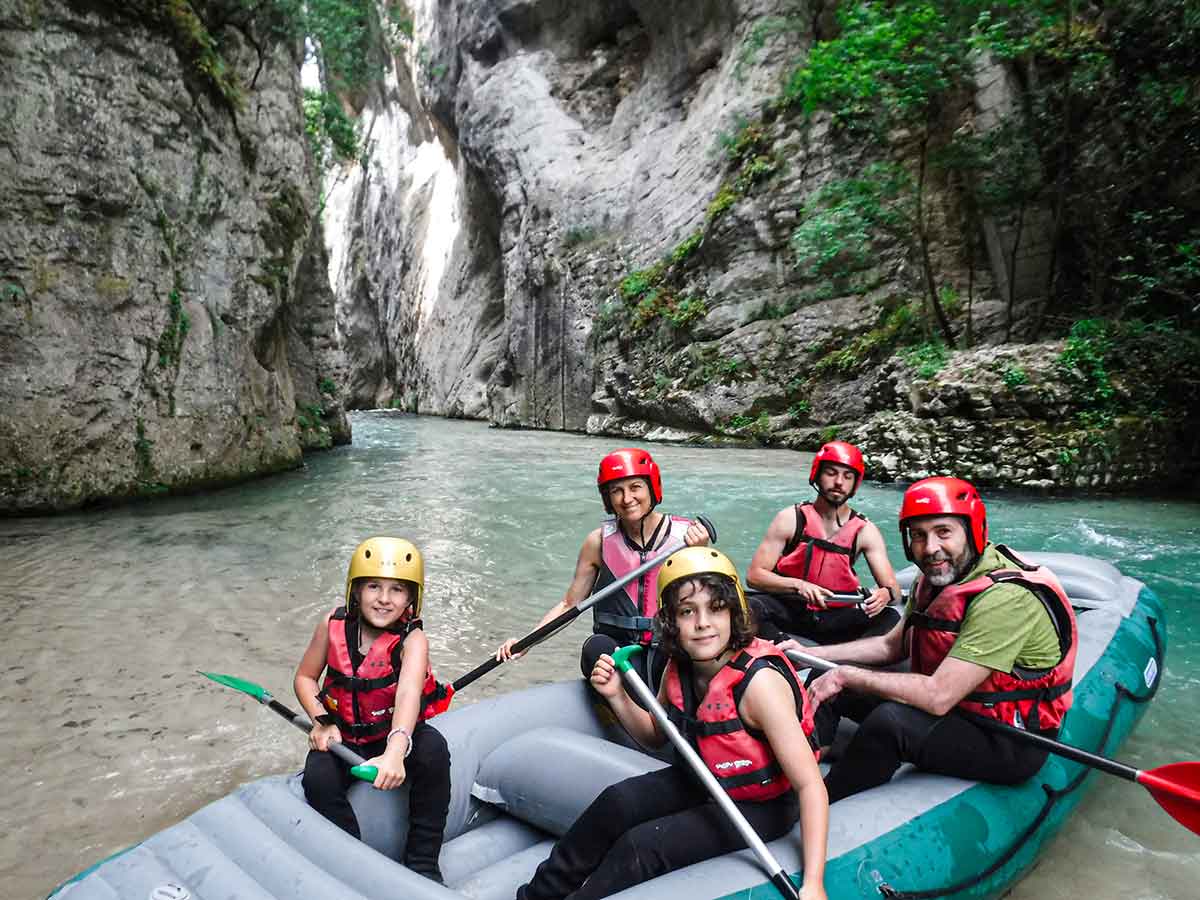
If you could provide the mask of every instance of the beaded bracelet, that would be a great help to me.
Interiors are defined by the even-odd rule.
[[[407,742],[407,747],[404,756],[405,759],[411,754],[413,745],[412,738],[408,731],[401,727],[394,729],[388,733],[385,743],[390,743],[391,738],[397,733],[402,734],[406,737]]]

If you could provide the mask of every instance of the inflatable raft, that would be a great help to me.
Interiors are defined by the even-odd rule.
[[[296,776],[273,776],[250,783],[144,842],[104,861],[56,889],[55,900],[224,900],[413,898],[417,900],[508,900],[547,855],[553,841],[606,785],[666,763],[637,749],[578,680],[520,691],[449,712],[432,721],[447,738],[452,754],[452,796],[441,865],[447,884],[440,886],[401,867],[406,791],[381,792],[358,782],[350,793],[365,839],[357,842],[308,808]],[[1079,765],[1051,756],[1039,774],[1021,787],[997,787],[901,769],[889,784],[838,802],[831,810],[826,887],[831,900],[871,898],[997,897],[1032,865],[1096,776]],[[1105,562],[1073,555],[1028,553],[1021,556],[1048,565],[1058,574],[1080,615],[1075,702],[1060,739],[1094,752],[1113,755],[1157,689],[1166,641],[1160,604],[1151,591]],[[677,871],[616,895],[623,898],[769,898],[777,895],[748,849]],[[768,845],[788,872],[800,869],[798,834]],[[900,580],[909,583],[916,571],[908,569]]]

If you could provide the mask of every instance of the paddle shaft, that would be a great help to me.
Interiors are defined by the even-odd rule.
[[[998,720],[963,711],[957,710],[958,714],[981,726],[997,732],[1007,734],[1052,753],[1130,781],[1138,782],[1138,777],[1141,771],[1133,767],[1026,730],[1020,729]],[[796,650],[790,650],[786,653],[792,660],[806,666],[826,670],[836,667],[837,663]]]
[[[861,592],[855,593],[835,593],[830,597],[824,599],[827,608],[845,608],[862,606],[869,595]],[[770,591],[758,591],[750,590],[745,592],[748,599],[758,595],[775,597],[785,602],[793,601],[801,596],[798,594],[788,594]]]
[[[799,900],[799,893],[779,863],[695,750],[670,721],[658,700],[625,658],[619,658],[616,663],[626,686],[655,719],[660,728],[703,783],[710,794],[767,870],[771,881],[783,896],[789,900]]]
[[[273,698],[268,692],[260,702],[307,734],[311,731],[313,724],[307,715],[296,713],[286,706]],[[361,756],[341,742],[337,741],[329,741],[328,748],[331,753],[352,767],[362,765],[365,761]]]
[[[578,604],[523,637],[512,646],[511,652],[519,653],[533,646],[570,623],[588,609],[625,587],[630,582],[663,563],[667,558],[685,545],[682,541],[673,541],[659,553],[647,560],[635,569],[586,598]],[[452,692],[457,692],[504,662],[493,657],[457,679],[451,685]],[[717,538],[715,526],[705,516],[698,516],[697,521],[708,531],[711,542],[715,543]]]

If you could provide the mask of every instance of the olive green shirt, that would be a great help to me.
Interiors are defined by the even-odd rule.
[[[959,634],[949,652],[949,656],[1001,672],[1010,673],[1015,665],[1033,669],[1050,668],[1057,664],[1061,655],[1057,630],[1042,602],[1029,590],[1014,584],[999,583],[987,589],[974,598],[968,607]],[[1003,556],[989,543],[973,568],[958,583],[965,583],[997,569],[1014,568],[1013,564]],[[910,597],[906,614],[913,611],[915,599]]]

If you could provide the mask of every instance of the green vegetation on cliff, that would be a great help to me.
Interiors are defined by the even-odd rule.
[[[1051,445],[1070,431],[1075,453],[1115,453],[1123,435],[1153,431],[1165,442],[1187,443],[1197,415],[1190,401],[1200,387],[1200,95],[1200,7],[1188,0],[1121,0],[1101,5],[1059,0],[870,0],[842,3],[818,16],[801,10],[751,26],[736,65],[740,73],[769,41],[790,30],[799,57],[783,75],[777,97],[718,139],[726,155],[725,177],[708,204],[703,224],[652,266],[625,274],[597,315],[597,339],[615,338],[633,373],[635,415],[754,438],[807,447],[858,419],[903,409],[931,421],[954,414],[997,424],[1012,418],[1040,422]],[[794,272],[749,286],[711,277],[750,223],[768,244],[778,223],[789,231]],[[681,297],[703,305],[705,322],[677,327]],[[727,400],[712,408],[693,394],[711,382],[725,384]],[[828,321],[791,314],[801,307],[827,301]],[[1099,473],[1075,467],[1073,483],[1096,484]],[[682,393],[690,393],[687,417],[674,416]],[[758,288],[766,294],[757,309],[748,297]]]
[[[943,311],[929,252],[924,186],[932,169],[962,184],[967,227],[977,233],[983,215],[1006,214],[1017,222],[1008,280],[1008,334],[1042,335],[1048,326],[1063,332],[1080,316],[1165,318],[1194,331],[1200,312],[1200,225],[1193,211],[1200,197],[1195,179],[1183,177],[1174,160],[1196,158],[1200,139],[1200,10],[1185,0],[1123,0],[1098,9],[1073,3],[1015,0],[1000,4],[961,0],[902,0],[844,5],[838,11],[839,33],[817,42],[785,86],[779,105],[808,117],[823,111],[850,141],[874,140],[885,153],[903,131],[916,147],[916,177],[898,178],[892,163],[828,187],[796,234],[797,250],[828,262],[839,245],[825,240],[831,232],[860,255],[881,230],[895,232],[899,220],[915,242],[928,303],[949,346],[958,342]],[[1023,224],[1036,203],[1050,208],[1051,260],[1041,303],[1028,307],[1021,322],[1012,293]],[[983,65],[999,60],[1022,87],[1019,101],[992,128],[955,128],[956,109],[972,96]],[[865,212],[853,199],[885,200]]]
[[[267,51],[266,40],[304,48],[305,58],[314,58],[320,67],[324,90],[305,92],[306,129],[314,145],[314,157],[322,166],[330,157],[348,159],[357,157],[358,134],[346,111],[344,97],[359,95],[383,71],[384,59],[373,3],[368,0],[133,0],[121,4],[109,3],[118,13],[139,15],[169,35],[181,59],[190,66],[192,75],[236,114],[245,109],[247,84],[243,84],[230,60],[231,53],[243,52],[247,44],[261,56]],[[412,26],[405,4],[388,2],[389,28],[398,34],[411,36]]]

